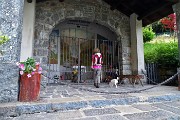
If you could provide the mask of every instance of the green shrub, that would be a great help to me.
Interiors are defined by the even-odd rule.
[[[178,65],[178,43],[176,42],[172,42],[168,43],[145,43],[144,46],[144,50],[145,62],[152,63],[157,63],[160,65],[158,66],[165,67],[177,67]]]
[[[158,62],[160,66],[165,67],[173,67],[178,66],[178,60],[179,62],[178,57],[178,44],[177,42],[175,43],[161,43],[161,45],[159,45],[158,50]]]
[[[152,27],[148,26],[146,27],[144,27],[143,30],[143,40],[144,42],[148,42],[152,40],[154,38],[155,34],[152,29]]]
[[[150,63],[157,63],[157,58],[158,60],[157,56],[158,57],[157,53],[156,49],[157,50],[155,45],[152,43],[145,43],[144,46],[144,54],[145,62]]]

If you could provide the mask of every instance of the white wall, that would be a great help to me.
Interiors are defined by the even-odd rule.
[[[32,57],[33,55],[33,46],[34,34],[34,30],[35,14],[35,8],[36,0],[33,0],[32,3],[28,3],[27,0],[24,0],[23,21],[23,26],[22,37],[21,50],[20,61],[24,61],[25,60],[29,57]]]
[[[131,58],[132,72],[135,72],[141,73],[141,70],[145,70],[144,59],[144,52],[143,37],[142,27],[142,23],[141,19],[140,21],[137,20],[137,16],[136,14],[132,14],[130,17],[130,21],[131,33]],[[134,73],[136,74],[138,73]]]

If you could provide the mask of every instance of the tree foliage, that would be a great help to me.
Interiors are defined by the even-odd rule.
[[[175,31],[176,29],[176,14],[173,13],[173,14],[168,15],[168,16],[161,19],[160,21],[163,25],[165,29],[169,29],[171,31]]]
[[[162,33],[168,31],[164,29],[166,28],[164,28],[162,23],[159,21],[161,20],[155,22],[153,23],[152,24],[153,33],[154,31],[157,35],[157,33]]]
[[[146,42],[151,41],[154,37],[155,34],[152,29],[152,26],[148,25],[150,26],[143,27],[143,41]]]

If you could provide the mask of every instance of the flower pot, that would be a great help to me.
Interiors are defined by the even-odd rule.
[[[36,71],[32,76],[28,78],[27,73],[24,73],[24,74],[20,76],[20,88],[19,97],[19,101],[24,102],[37,101],[39,99],[40,87],[41,78],[41,74],[40,74]]]

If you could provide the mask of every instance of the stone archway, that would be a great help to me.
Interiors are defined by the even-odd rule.
[[[95,22],[104,26],[108,28],[112,31],[117,34],[117,38],[121,43],[121,53],[122,59],[120,60],[121,62],[121,70],[123,70],[123,73],[127,73],[131,72],[130,59],[130,31],[129,18],[121,13],[115,10],[111,11],[109,6],[105,3],[103,1],[95,0],[93,0],[97,2],[94,2],[90,0],[86,0],[79,2],[78,1],[70,2],[70,0],[68,0],[64,2],[59,2],[58,0],[55,0],[51,1],[47,1],[42,3],[38,3],[36,6],[36,10],[35,29],[34,50],[34,52],[33,56],[42,63],[45,64],[48,62],[47,56],[48,54],[48,44],[49,36],[54,27],[59,23],[67,19],[72,19],[83,20],[91,22]]]

